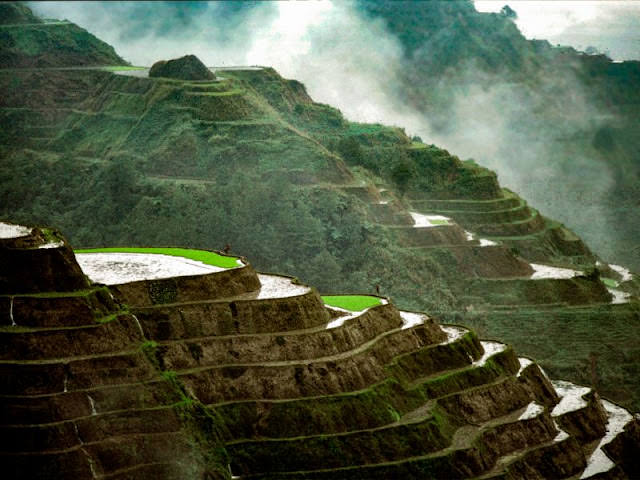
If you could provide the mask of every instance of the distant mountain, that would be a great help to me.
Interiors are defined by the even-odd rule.
[[[76,25],[66,21],[43,20],[35,16],[29,8],[20,3],[1,3],[0,8],[0,68],[92,66],[99,65],[124,65],[128,63],[117,55],[112,47]]]
[[[476,158],[484,165],[497,170],[502,180],[544,211],[571,226],[605,257],[640,268],[640,247],[637,234],[640,230],[640,211],[638,207],[640,176],[640,61],[613,62],[604,55],[591,55],[566,47],[553,46],[546,41],[524,39],[509,14],[476,12],[471,1],[373,1],[359,1],[358,6],[365,15],[383,21],[387,29],[402,45],[403,57],[396,81],[388,85],[389,93],[395,93],[399,104],[412,107],[422,114],[434,138],[459,154]]]

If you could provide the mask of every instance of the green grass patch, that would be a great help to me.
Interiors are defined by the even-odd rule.
[[[608,287],[613,288],[619,287],[618,286],[618,282],[613,279],[601,277],[602,282]]]
[[[439,219],[431,219],[427,220],[433,225],[448,225],[451,223],[447,220]]]
[[[381,299],[373,296],[359,295],[341,295],[337,296],[321,296],[324,303],[331,306],[340,308],[351,311],[359,311],[378,305],[382,304]]]
[[[239,89],[233,89],[231,90],[211,92],[193,92],[193,91],[185,93],[189,96],[196,96],[203,97],[210,96],[208,97],[217,96],[217,97],[226,96],[243,95],[246,91]]]
[[[216,253],[202,250],[178,248],[158,248],[154,247],[150,248],[132,247],[114,247],[110,248],[84,249],[75,250],[75,253],[138,253],[161,254],[185,258],[198,261],[210,265],[223,268],[234,268],[239,266],[237,262],[237,257],[223,256]]]
[[[106,324],[116,319],[121,315],[122,315],[122,312],[119,312],[112,314],[96,319],[96,323],[102,324]]]

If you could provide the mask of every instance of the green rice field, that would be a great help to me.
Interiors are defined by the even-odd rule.
[[[239,266],[236,257],[226,256],[220,255],[214,252],[202,250],[178,248],[159,248],[153,247],[149,248],[137,247],[112,247],[110,248],[85,249],[75,250],[75,253],[137,253],[160,254],[187,258],[193,260],[199,261],[206,264],[222,268],[234,268]]]

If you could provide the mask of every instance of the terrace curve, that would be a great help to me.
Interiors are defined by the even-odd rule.
[[[0,295],[0,308],[15,321],[0,327],[4,347],[0,352],[0,435],[0,454],[10,474],[36,477],[56,465],[65,475],[77,478],[232,478],[388,478],[517,478],[525,472],[556,478],[623,473],[629,469],[628,452],[633,450],[638,419],[605,403],[591,390],[551,383],[535,362],[518,358],[512,347],[496,341],[480,340],[471,330],[455,325],[441,326],[425,313],[400,311],[387,299],[373,296],[321,297],[314,289],[285,276],[255,273],[246,261],[222,270],[154,252],[147,257],[116,262],[108,286],[92,285],[66,292]],[[21,248],[35,256],[47,249]]]
[[[131,306],[139,306],[181,302],[243,294],[257,290],[261,286],[258,277],[250,265],[239,258],[202,250],[170,248],[110,248],[106,249],[78,250],[76,258],[85,272],[93,281],[108,284],[122,302]]]

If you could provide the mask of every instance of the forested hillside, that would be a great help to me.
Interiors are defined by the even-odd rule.
[[[215,69],[216,80],[194,81],[146,77],[144,72],[121,66],[104,69],[5,69],[0,71],[0,157],[0,219],[18,222],[56,225],[67,233],[74,247],[123,246],[178,246],[220,249],[228,245],[235,254],[250,254],[253,264],[262,271],[289,272],[318,287],[322,293],[382,291],[404,308],[424,309],[446,321],[465,322],[479,328],[481,334],[512,342],[522,353],[536,356],[551,375],[593,385],[608,396],[637,409],[640,401],[639,341],[628,329],[638,323],[637,279],[599,259],[571,230],[543,215],[512,191],[501,188],[494,173],[469,160],[465,161],[441,148],[410,139],[401,128],[348,122],[337,109],[312,101],[301,82],[284,79],[272,68]],[[568,343],[566,329],[577,332]]]
[[[101,65],[126,64],[125,60],[118,56],[112,47],[76,25],[65,20],[57,20],[41,19],[34,15],[30,9],[21,2],[1,2],[0,7],[0,68],[57,67],[77,66],[82,65],[90,66]]]

